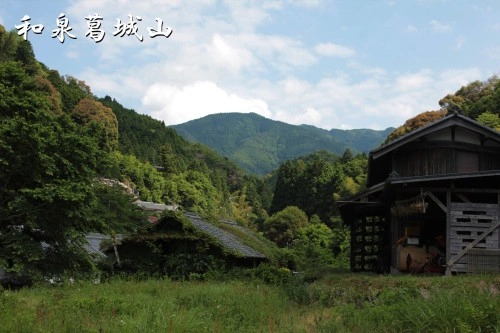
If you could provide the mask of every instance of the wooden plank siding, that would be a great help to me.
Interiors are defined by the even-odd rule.
[[[478,243],[474,245],[474,249],[497,250],[500,242],[500,232],[498,227],[485,236],[485,233],[499,222],[499,204],[471,203],[460,203],[452,202],[450,209],[450,227],[448,243],[449,243],[449,254],[448,258],[452,259],[463,252],[470,244],[480,238],[482,238]],[[467,272],[470,266],[468,262],[468,256],[464,255],[459,257],[453,264],[452,270],[458,272]]]
[[[494,170],[500,170],[500,154],[487,151],[471,151],[452,147],[440,146],[432,146],[424,148],[416,148],[398,151],[394,156],[393,169],[402,177],[437,175]]]
[[[432,147],[426,148],[399,151],[396,155],[394,161],[395,163],[394,168],[402,177],[415,176],[421,176],[454,173],[455,171],[454,151],[448,148],[436,147]]]

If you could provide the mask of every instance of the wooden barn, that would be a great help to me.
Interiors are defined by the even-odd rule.
[[[370,152],[366,190],[352,197],[337,202],[343,221],[351,227],[351,270],[356,271],[397,272],[404,271],[415,272],[437,272],[449,274],[473,272],[500,272],[500,133],[460,114],[455,113],[422,127]]]

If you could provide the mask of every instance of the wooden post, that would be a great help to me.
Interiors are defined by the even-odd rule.
[[[111,233],[112,241],[115,254],[117,261],[118,267],[122,268],[121,267],[121,264],[118,251],[117,248],[117,239],[116,234],[114,230],[112,230]]]
[[[446,217],[446,258],[449,259],[451,255],[450,247],[451,233],[451,191],[449,188],[446,193],[446,199],[447,203],[446,206],[447,210]],[[450,277],[451,273],[451,266],[447,265],[445,275]]]

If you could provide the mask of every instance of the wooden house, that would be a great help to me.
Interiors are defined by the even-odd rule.
[[[343,221],[351,227],[351,270],[356,271],[395,272],[402,271],[436,271],[448,274],[468,272],[500,272],[500,133],[460,114],[455,113],[422,127],[370,152],[368,168],[367,190],[337,202]]]
[[[242,230],[235,224],[229,228],[222,228],[222,224],[227,224],[227,221],[220,221],[221,225],[217,226],[205,221],[195,213],[185,213],[173,211],[162,216],[157,222],[150,224],[124,239],[117,248],[121,262],[121,270],[129,272],[139,272],[151,274],[167,275],[174,279],[187,278],[192,274],[202,274],[216,265],[227,268],[236,266],[245,267],[253,267],[268,260],[265,255],[249,245],[245,237],[241,237],[241,233],[247,233],[246,238],[255,238],[250,244],[257,244],[260,249],[265,249],[267,245],[259,240],[252,232],[246,229]],[[107,253],[110,257],[114,255],[113,249],[109,248]],[[233,231],[238,228],[238,232]]]

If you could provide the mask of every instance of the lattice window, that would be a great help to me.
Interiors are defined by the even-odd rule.
[[[351,271],[379,271],[383,270],[383,251],[386,239],[385,238],[385,218],[381,216],[363,216],[357,218],[351,228]]]

